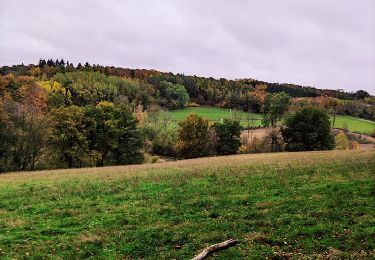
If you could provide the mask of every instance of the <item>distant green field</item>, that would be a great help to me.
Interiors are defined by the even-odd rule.
[[[173,120],[180,121],[184,119],[191,114],[195,113],[200,116],[207,118],[211,121],[215,122],[225,118],[236,118],[240,119],[242,126],[248,126],[248,122],[253,118],[253,122],[252,126],[261,126],[262,114],[250,113],[236,110],[232,109],[227,109],[211,107],[194,107],[192,108],[187,108],[178,110],[174,110],[170,111],[172,121]]]
[[[375,128],[375,122],[373,121],[357,118],[348,116],[344,116],[340,115],[336,117],[335,124],[334,126],[338,128],[344,128],[345,123],[346,123],[349,131],[356,131],[362,133],[372,133],[372,132]]]
[[[207,107],[195,107],[193,108],[187,108],[178,110],[174,110],[170,111],[171,119],[176,121],[180,121],[186,118],[190,114],[194,113],[200,116],[208,118],[211,121],[219,121],[224,118],[236,117],[240,119],[241,123],[244,127],[248,126],[249,118],[254,118],[252,126],[261,126],[262,114],[250,113],[223,108]],[[375,129],[375,121],[372,121],[348,116],[336,115],[335,127],[339,128],[343,128],[345,123],[347,124],[349,130],[367,134],[372,133],[373,129]]]

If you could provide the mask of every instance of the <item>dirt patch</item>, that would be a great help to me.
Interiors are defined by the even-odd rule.
[[[371,150],[375,148],[375,144],[360,144],[360,149],[363,150]]]

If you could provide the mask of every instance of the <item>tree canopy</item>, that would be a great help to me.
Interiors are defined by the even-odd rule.
[[[281,93],[272,94],[268,94],[265,99],[264,106],[264,115],[263,122],[265,126],[270,126],[275,127],[277,122],[282,119],[283,115],[284,116],[288,109],[290,104],[290,96],[283,92],[279,92]]]
[[[242,129],[242,127],[239,121],[226,118],[221,122],[216,122],[213,126],[218,139],[217,149],[217,153],[221,155],[235,154],[238,150],[241,145],[241,141],[240,137]]]
[[[321,109],[313,107],[306,107],[297,111],[286,119],[285,126],[282,130],[282,134],[286,143],[286,150],[291,151],[300,151],[323,150],[330,150],[334,148],[334,138],[330,131],[330,122],[328,114]]]

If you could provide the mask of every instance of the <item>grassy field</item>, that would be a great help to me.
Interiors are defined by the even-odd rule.
[[[249,121],[249,118],[254,118],[253,122],[253,126],[261,126],[262,114],[250,113],[228,109],[211,107],[193,107],[191,108],[187,108],[178,110],[174,110],[170,111],[171,119],[176,121],[180,121],[184,119],[189,115],[194,113],[198,115],[209,119],[209,120],[214,122],[219,121],[224,118],[230,118],[235,117],[241,120],[241,124],[244,126],[248,126],[248,125],[251,120]]]
[[[217,108],[211,107],[195,107],[193,108],[187,108],[179,110],[172,110],[170,113],[171,119],[176,121],[180,121],[184,119],[189,115],[193,113],[207,118],[212,121],[218,121],[222,118],[237,116],[237,118],[240,118],[242,126],[246,127],[248,126],[249,118],[255,118],[253,126],[261,126],[262,114],[248,113],[241,111],[236,111],[228,109]],[[375,122],[372,121],[348,116],[336,115],[335,127],[339,128],[343,128],[345,123],[348,127],[349,131],[355,131],[361,133],[365,133],[370,134],[375,128]]]
[[[190,258],[208,245],[232,238],[239,239],[239,244],[216,255],[217,259],[234,259],[238,258],[263,259],[267,257],[286,258],[307,258],[332,257],[360,259],[374,259],[375,252],[375,151],[331,151],[325,152],[286,153],[243,155],[196,159],[159,164],[4,174],[0,176],[0,259],[27,258],[54,258],[75,259],[79,258],[120,259],[185,259]]]
[[[358,118],[347,116],[340,115],[336,117],[335,124],[334,126],[338,128],[344,128],[345,123],[347,126],[349,131],[358,131],[356,132],[371,134],[375,128],[375,122],[373,121]]]

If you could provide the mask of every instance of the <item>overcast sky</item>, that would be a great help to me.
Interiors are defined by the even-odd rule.
[[[131,1],[119,0],[0,0],[0,64],[4,65],[37,63],[40,58],[63,58],[73,63],[84,62],[133,68],[153,68],[158,70],[203,76],[224,77],[233,79],[246,77],[272,82],[285,82],[312,86],[321,88],[353,90],[364,89],[375,95],[375,0],[173,0],[135,0]]]

